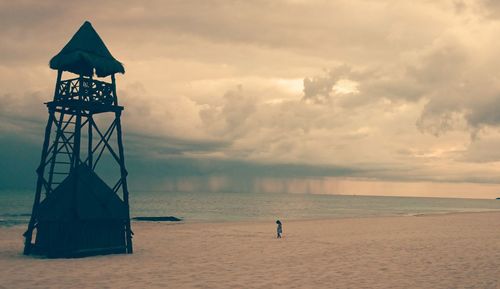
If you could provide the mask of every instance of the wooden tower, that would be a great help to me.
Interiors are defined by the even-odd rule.
[[[24,254],[42,254],[51,257],[73,257],[114,253],[133,253],[132,234],[130,223],[129,201],[120,115],[124,107],[118,105],[115,74],[124,72],[124,66],[113,57],[97,33],[89,22],[85,22],[66,45],[50,62],[50,67],[58,71],[53,100],[46,103],[48,110],[48,118],[42,150],[40,164],[36,171],[38,176],[31,218],[25,236]],[[115,179],[106,183],[96,173],[106,155],[110,161],[105,164],[105,171],[116,170]],[[64,72],[71,72],[74,77],[63,78]],[[31,242],[35,235],[35,243]]]

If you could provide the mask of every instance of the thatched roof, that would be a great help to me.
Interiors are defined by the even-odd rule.
[[[37,218],[41,221],[62,221],[85,220],[123,220],[127,218],[125,203],[115,194],[111,188],[84,164],[82,164],[71,174],[50,194],[40,204]]]
[[[123,65],[113,57],[100,37],[94,29],[90,22],[86,21],[75,34],[62,50],[50,60],[50,67],[53,69],[66,71],[87,76],[92,76],[95,68],[95,73],[100,77],[104,77],[116,73],[125,73]]]

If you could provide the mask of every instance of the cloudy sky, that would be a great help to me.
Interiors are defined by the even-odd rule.
[[[0,9],[0,188],[31,188],[34,184],[34,173],[39,157],[47,112],[42,103],[52,97],[56,72],[49,69],[48,62],[65,44],[85,20],[90,20],[115,57],[125,64],[126,74],[118,76],[118,95],[126,110],[123,119],[131,186],[135,189],[261,191],[271,192],[443,196],[490,198],[500,196],[500,31],[500,5],[494,0],[463,1],[459,0],[427,1],[379,0],[191,1],[117,1],[1,1]]]

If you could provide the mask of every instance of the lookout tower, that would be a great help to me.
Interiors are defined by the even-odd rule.
[[[89,21],[85,22],[61,51],[50,60],[50,68],[58,71],[53,100],[46,103],[48,110],[48,118],[42,150],[40,164],[36,171],[38,177],[31,217],[25,236],[24,254],[40,254],[52,257],[74,257],[114,253],[132,253],[132,234],[130,223],[127,177],[122,139],[121,114],[123,107],[118,105],[115,74],[125,72],[122,64],[113,57]],[[100,166],[104,166],[104,172],[110,181],[105,181],[96,174]],[[115,176],[108,177],[114,170]],[[31,241],[36,234],[35,243]],[[69,75],[65,79],[62,74]]]

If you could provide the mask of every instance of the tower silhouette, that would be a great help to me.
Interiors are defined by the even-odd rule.
[[[129,208],[129,201],[122,135],[121,118],[123,107],[118,105],[115,74],[125,72],[122,64],[113,57],[97,33],[89,22],[85,22],[61,51],[50,60],[50,67],[58,71],[53,100],[46,103],[48,110],[48,118],[42,150],[40,164],[36,171],[38,177],[31,217],[25,236],[24,254],[42,254],[51,257],[74,257],[101,254],[133,252]],[[115,179],[106,182],[97,175],[96,171],[101,166],[107,176],[115,170]],[[77,77],[63,79],[63,72],[70,72]],[[35,243],[31,243],[35,234]],[[108,76],[110,81],[105,81]]]

